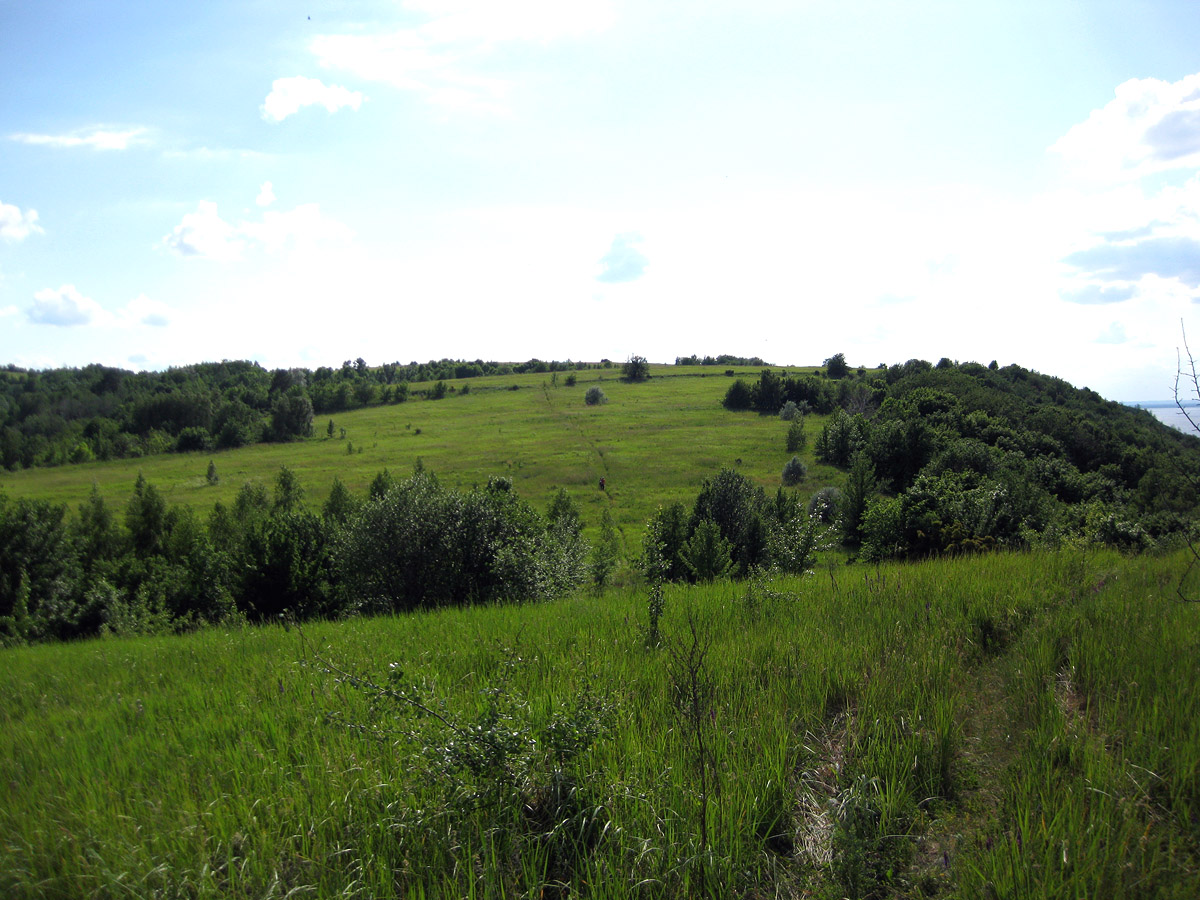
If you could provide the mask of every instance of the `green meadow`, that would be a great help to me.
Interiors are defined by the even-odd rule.
[[[0,683],[0,891],[6,897],[1196,897],[1200,891],[1200,725],[1200,605],[1180,603],[1173,592],[1184,560],[1074,550],[864,568],[836,567],[802,578],[667,588],[655,643],[644,592],[623,590],[529,607],[503,606],[307,625],[208,630],[176,637],[101,640],[5,650]]]
[[[543,603],[489,605],[397,615],[249,626],[233,620],[178,635],[106,638],[0,649],[0,896],[19,898],[843,898],[1196,898],[1200,889],[1200,607],[1185,551],[1124,555],[1075,538],[1056,549],[997,552],[912,563],[846,564],[842,551],[824,553],[809,574],[647,586],[629,565],[615,586]],[[453,381],[447,397],[365,409],[318,419],[313,439],[210,454],[180,454],[0,474],[0,491],[78,506],[94,487],[119,510],[140,471],[169,501],[206,511],[250,482],[270,487],[284,464],[297,474],[310,506],[322,504],[336,477],[361,496],[380,469],[404,476],[419,461],[450,487],[468,488],[501,474],[540,510],[565,486],[594,536],[607,509],[620,529],[627,564],[639,554],[646,522],[660,505],[693,500],[703,480],[730,465],[773,493],[787,459],[784,421],[721,407],[730,378],[709,368],[655,367],[648,383],[622,383],[615,370],[516,376]],[[803,496],[847,477],[811,456],[823,418],[809,415]],[[597,385],[609,402],[587,407],[583,395]],[[207,484],[210,457],[221,480]]]
[[[574,387],[565,386],[566,373],[498,376],[446,382],[453,391],[440,401],[414,399],[401,404],[366,408],[315,419],[315,437],[293,443],[256,445],[227,451],[175,454],[0,473],[0,487],[10,498],[37,497],[77,508],[95,485],[110,506],[123,507],[140,472],[170,503],[191,506],[204,514],[218,501],[228,504],[246,482],[270,486],[283,464],[298,473],[310,504],[319,508],[336,477],[360,495],[382,468],[403,477],[419,459],[450,488],[469,488],[495,475],[510,477],[521,496],[543,511],[560,488],[566,488],[579,505],[589,533],[593,533],[606,506],[622,535],[627,553],[636,553],[642,529],[657,507],[676,501],[690,502],[703,480],[723,466],[735,467],[773,492],[790,453],[785,452],[786,423],[775,417],[726,410],[720,404],[731,381],[720,368],[654,365],[649,381],[631,384],[620,380],[620,369],[578,371]],[[810,450],[802,456],[810,468],[805,493],[843,478],[831,467],[813,461]],[[609,398],[604,405],[586,406],[584,396],[595,385]],[[205,478],[210,458],[216,467],[220,482],[210,486]],[[825,417],[809,416],[810,439],[818,433]],[[752,381],[760,370],[739,368],[737,375]],[[334,438],[327,437],[330,418],[335,422]],[[599,492],[599,478],[606,478],[606,492]]]

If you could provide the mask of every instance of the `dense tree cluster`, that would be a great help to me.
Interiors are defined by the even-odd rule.
[[[696,355],[675,357],[675,365],[680,366],[746,366],[761,367],[770,365],[758,357],[741,357],[725,354],[715,356],[708,355],[701,357]]]
[[[849,470],[842,505],[842,534],[847,545],[861,547],[866,558],[913,558],[1076,537],[1134,549],[1192,529],[1199,497],[1188,474],[1200,469],[1200,440],[1164,426],[1148,412],[1105,401],[1095,393],[1022,368],[914,360],[877,374],[840,381],[835,396],[843,397],[813,443],[816,459]],[[753,398],[774,397],[771,373],[750,389]]]
[[[95,490],[72,518],[66,507],[38,500],[0,498],[0,643],[74,638],[105,632],[159,631],[233,619],[261,620],[286,614],[300,618],[325,617],[364,611],[396,611],[497,600],[532,601],[556,596],[580,584],[589,575],[576,509],[565,492],[545,518],[519,498],[507,480],[493,479],[487,487],[464,494],[443,487],[424,470],[398,481],[382,471],[365,497],[355,497],[337,480],[319,513],[308,507],[297,476],[283,467],[272,489],[247,484],[229,507],[218,502],[205,522],[186,506],[168,506],[159,491],[140,477],[124,510],[112,511]]]
[[[732,410],[753,410],[765,414],[776,415],[789,401],[799,408],[825,415],[838,408],[848,408],[874,402],[883,389],[877,381],[845,379],[835,381],[816,375],[784,375],[769,369],[763,369],[758,381],[750,384],[738,377],[730,385],[723,401],[725,408]]]
[[[643,544],[642,571],[649,579],[701,581],[725,575],[744,576],[757,567],[776,566],[786,571],[801,572],[812,566],[815,551],[824,543],[826,530],[821,520],[821,509],[810,515],[793,494],[778,490],[772,499],[746,476],[731,469],[722,469],[716,476],[705,481],[690,510],[678,502],[659,510],[648,524]]]
[[[25,370],[11,365],[0,371],[0,466],[11,469],[133,457],[173,451],[190,451],[236,447],[261,441],[281,441],[311,435],[313,415],[409,400],[411,382],[440,383],[440,397],[447,393],[446,381],[484,376],[566,371],[602,364],[533,360],[516,364],[446,359],[405,365],[395,362],[372,368],[361,358],[333,367],[268,370],[251,361],[205,363],[155,372],[134,372],[97,365],[77,369]],[[438,397],[436,385],[410,395]]]

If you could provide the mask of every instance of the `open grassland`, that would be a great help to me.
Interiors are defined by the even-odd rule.
[[[1174,598],[1182,559],[1065,551],[987,556],[903,566],[829,568],[804,578],[666,589],[660,644],[650,640],[646,592],[622,591],[536,606],[479,608],[304,626],[210,630],[180,637],[108,640],[4,650],[0,670],[0,894],[7,897],[798,897],[803,896],[1200,897],[1200,607]],[[619,456],[620,432],[531,388],[512,394],[527,416],[563,417]],[[615,387],[607,416],[636,417],[635,387]],[[416,411],[467,408],[469,397],[360,415],[382,417]],[[530,449],[509,454],[528,468],[552,465]]]
[[[627,554],[636,550],[643,526],[658,506],[678,500],[690,503],[702,481],[723,466],[735,467],[773,492],[790,453],[785,452],[786,423],[775,417],[725,410],[720,404],[732,379],[711,367],[652,366],[649,381],[632,384],[619,380],[619,369],[580,370],[574,387],[566,387],[566,372],[477,378],[446,382],[455,391],[439,401],[419,400],[317,417],[314,438],[287,444],[261,444],[235,450],[180,454],[0,473],[0,489],[12,498],[36,497],[77,507],[95,485],[108,503],[118,509],[128,500],[139,472],[171,502],[206,511],[217,501],[228,503],[246,482],[271,485],[282,464],[297,472],[311,505],[323,503],[336,476],[360,495],[382,468],[403,477],[419,459],[449,487],[468,488],[493,476],[511,477],[520,495],[543,511],[559,488],[566,488],[580,505],[588,532],[593,535],[607,506],[622,536]],[[801,455],[810,469],[803,491],[811,491],[842,478],[833,468],[813,461],[810,449]],[[583,402],[586,391],[595,385],[605,391],[608,403],[589,407]],[[216,486],[206,482],[208,460],[213,460],[220,480]],[[810,440],[818,434],[824,417],[809,416]],[[760,370],[742,368],[737,374],[753,380]],[[336,425],[333,439],[326,436],[330,417]],[[608,482],[605,493],[597,489],[601,476]]]

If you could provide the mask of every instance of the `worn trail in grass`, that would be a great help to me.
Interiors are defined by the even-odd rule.
[[[601,897],[774,896],[1196,896],[1200,891],[1200,677],[1191,662],[1200,648],[1200,608],[1173,599],[1178,560],[1066,552],[1002,555],[873,569],[840,567],[815,576],[666,589],[662,646],[646,645],[646,593],[624,590],[531,607],[492,607],[306,626],[303,633],[276,627],[5,650],[0,676],[0,893],[12,897],[555,896]],[[422,703],[457,727],[324,670],[317,656]],[[690,622],[703,645],[699,715],[687,712]],[[468,766],[471,751],[507,747]]]
[[[576,385],[567,387],[563,373],[488,377],[448,383],[455,391],[440,401],[419,400],[317,417],[314,438],[288,444],[268,444],[211,453],[166,454],[147,458],[0,473],[0,490],[12,498],[37,497],[78,507],[95,485],[110,505],[119,508],[127,501],[140,471],[170,501],[206,511],[218,500],[228,504],[246,482],[270,486],[282,464],[298,473],[310,505],[323,503],[335,478],[361,493],[384,467],[401,476],[418,460],[452,488],[468,488],[493,476],[511,477],[520,494],[542,510],[564,486],[580,504],[590,537],[608,508],[628,547],[636,546],[645,523],[659,505],[692,500],[702,481],[723,466],[734,466],[773,492],[789,454],[784,451],[786,424],[775,417],[725,410],[720,403],[732,379],[703,367],[653,366],[650,381],[633,385],[620,380],[613,369],[578,371]],[[844,477],[828,466],[817,463],[808,454],[809,478],[801,489],[805,494]],[[587,389],[599,385],[609,398],[606,404],[588,407],[583,400]],[[211,486],[205,477],[210,458],[215,465],[220,483]],[[809,417],[813,436],[820,429],[821,417]],[[738,370],[743,377],[757,378],[758,370]],[[601,475],[609,482],[605,494],[597,488]],[[328,420],[335,421],[334,438],[327,437]]]

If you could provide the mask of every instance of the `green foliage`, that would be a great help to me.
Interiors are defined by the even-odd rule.
[[[772,563],[782,571],[792,574],[804,574],[811,571],[817,560],[817,554],[830,548],[832,544],[830,529],[825,523],[825,509],[820,505],[807,514],[798,513],[780,524],[770,532],[769,557]]]
[[[585,404],[589,406],[601,405],[607,402],[607,397],[602,389],[597,386],[592,386],[585,392]]]
[[[214,461],[210,459],[208,465],[206,473],[206,483],[211,486],[217,485],[220,481]]]
[[[732,544],[722,536],[720,527],[712,519],[702,519],[692,533],[681,549],[680,556],[692,579],[697,581],[706,582],[722,577],[729,573],[733,566],[733,560],[731,556]]]
[[[547,518],[551,529],[560,532],[564,538],[569,540],[578,539],[581,535],[583,526],[578,507],[565,488],[560,488],[551,503],[547,511]]]
[[[434,477],[420,471],[368,503],[338,537],[336,556],[339,577],[347,606],[369,610],[400,610],[480,602],[541,600],[563,594],[582,581],[584,544],[561,533],[548,530],[543,520],[511,490],[511,483],[493,478],[487,488],[463,495],[442,487]]]
[[[728,388],[724,397],[723,404],[726,409],[733,410],[741,410],[750,409],[752,405],[752,399],[750,390],[746,382],[741,379],[736,379]]]
[[[593,546],[590,566],[593,585],[600,591],[609,584],[620,558],[620,545],[618,533],[610,511],[606,507],[602,517],[599,537]]]
[[[674,503],[666,507],[660,507],[648,523],[643,539],[643,552],[641,560],[641,569],[644,576],[651,583],[662,580],[675,581],[687,578],[688,569],[682,558],[683,548],[689,536],[687,512],[682,503]]]
[[[622,374],[626,381],[637,382],[644,381],[650,377],[649,365],[645,357],[632,354],[622,366]]]
[[[863,448],[867,441],[868,427],[866,420],[861,416],[848,414],[843,410],[838,410],[823,428],[815,443],[814,450],[817,460],[844,468],[856,452]]]
[[[825,366],[827,376],[832,379],[841,379],[850,376],[850,368],[843,353],[837,353],[823,361],[822,365]]]
[[[782,481],[785,486],[794,486],[800,484],[807,476],[807,467],[797,456],[793,456],[783,467],[782,476]]]
[[[861,541],[861,531],[868,506],[877,489],[877,482],[873,465],[868,454],[860,452],[854,456],[842,494],[840,506],[840,525],[843,542],[852,547],[858,546]]]
[[[642,644],[651,591],[623,589],[533,606],[496,605],[303,625],[204,629],[180,635],[84,641],[7,650],[0,674],[0,834],[0,896],[78,896],[80,885],[134,884],[138,896],[588,897],[1181,897],[1200,895],[1200,856],[1195,845],[1200,727],[1199,608],[1170,597],[1184,554],[1125,556],[1088,543],[1077,548],[838,569],[829,577],[759,576],[755,607],[743,603],[744,585],[667,586],[659,620],[664,653]],[[669,656],[704,649],[696,686]]]
[[[307,395],[298,389],[276,397],[271,410],[271,434],[274,440],[283,441],[312,436],[314,412],[313,404]]]
[[[808,439],[806,431],[804,417],[794,418],[790,423],[786,435],[786,448],[788,452],[797,453],[806,448]]]
[[[356,513],[359,505],[340,478],[335,478],[326,502],[322,508],[322,516],[332,527],[339,528],[345,526]]]

